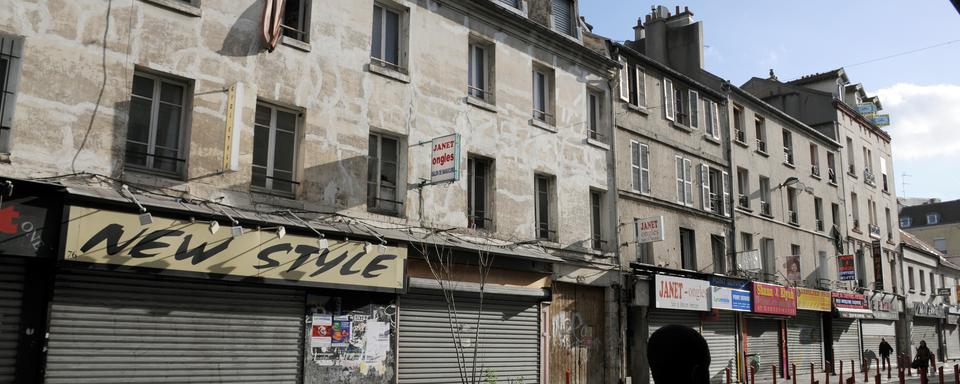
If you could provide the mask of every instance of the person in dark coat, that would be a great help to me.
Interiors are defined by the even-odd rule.
[[[933,361],[933,354],[927,346],[925,340],[921,340],[919,345],[916,351],[916,354],[914,358],[913,367],[918,369],[922,369],[927,372],[930,365]]]
[[[649,337],[647,349],[647,357],[653,379],[657,384],[708,384],[710,380],[709,368],[711,359],[708,345],[700,333],[688,327],[679,325],[669,325],[659,329]]]
[[[881,341],[879,345],[879,353],[881,357],[882,365],[881,369],[887,369],[888,366],[890,366],[890,356],[893,351],[893,349],[889,343],[884,339],[886,338],[881,338]]]

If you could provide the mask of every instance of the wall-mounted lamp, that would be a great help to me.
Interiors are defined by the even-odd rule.
[[[121,194],[130,199],[134,202],[139,209],[140,213],[138,217],[140,225],[147,225],[152,224],[152,216],[147,210],[138,200],[126,184],[123,184],[121,188]]]
[[[209,223],[209,228],[208,226],[209,231],[211,234],[215,234],[219,231],[220,227],[218,221],[214,220]]]
[[[780,184],[778,188],[781,188],[794,185],[800,183],[799,179],[796,177],[789,177]]]

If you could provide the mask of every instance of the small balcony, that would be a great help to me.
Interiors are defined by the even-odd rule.
[[[608,143],[607,140],[607,136],[593,129],[589,129],[591,130],[588,130],[588,139],[596,141],[602,143]]]
[[[819,166],[814,164],[815,165],[811,165],[811,175],[812,175],[819,178],[821,175]]]
[[[735,140],[741,143],[746,143],[745,132],[742,130],[737,129],[739,130],[735,130]]]
[[[761,213],[762,215],[771,216],[771,207],[769,202],[767,201],[761,201]]]
[[[873,224],[869,224],[868,227],[869,234],[871,238],[879,239],[883,236],[881,236],[880,227],[877,225]]]
[[[859,232],[860,230],[860,226],[859,219],[855,218],[853,220],[853,226],[852,230]]]
[[[749,209],[750,201],[749,196],[742,194],[738,196],[738,205],[742,208],[744,208]]]
[[[867,184],[871,186],[876,186],[876,182],[874,173],[869,168],[865,168],[863,173],[864,181]]]
[[[831,183],[836,184],[837,184],[837,176],[835,170],[831,168],[832,169],[828,169],[828,179]]]
[[[555,125],[555,119],[553,115],[545,111],[540,111],[536,109],[532,111],[532,117],[533,119],[547,124],[551,126]]]
[[[767,151],[766,142],[761,139],[757,139],[757,151],[764,153],[768,152]]]
[[[795,225],[799,225],[798,218],[798,213],[795,211],[790,210],[792,211],[788,211],[788,220],[790,224]]]
[[[787,147],[784,147],[784,161],[786,164],[793,165],[794,163],[794,156],[791,148]]]

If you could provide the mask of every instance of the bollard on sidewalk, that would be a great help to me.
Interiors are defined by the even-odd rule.
[[[725,370],[726,374],[726,384],[731,384],[731,371],[729,367],[728,366]]]
[[[797,384],[796,369],[796,364],[791,364],[791,374],[792,384]]]
[[[750,384],[755,384],[755,376],[756,372],[755,368],[751,366],[750,369]]]
[[[939,384],[944,384],[944,375],[943,368],[942,364],[939,368],[938,366],[938,372]]]
[[[956,384],[960,384],[960,372],[957,371],[960,370],[960,365],[956,364],[955,364],[953,368],[954,374],[954,383]]]
[[[771,366],[772,368],[772,372],[773,384],[777,384],[777,366],[772,364]]]

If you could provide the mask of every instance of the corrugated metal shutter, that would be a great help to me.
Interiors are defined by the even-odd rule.
[[[0,383],[12,383],[14,379],[20,326],[20,322],[25,270],[22,263],[12,260],[6,261],[0,260]]]
[[[161,279],[150,276],[125,276],[114,273],[77,273],[57,276],[51,312],[46,377],[46,384],[177,382],[204,383],[297,383],[299,370],[302,326],[304,321],[304,296],[302,292],[285,288],[251,287],[201,281]]]
[[[780,320],[751,318],[746,318],[747,330],[747,353],[751,355],[754,354],[759,354],[759,369],[756,374],[756,378],[760,380],[766,380],[772,378],[772,366],[776,365],[779,372],[780,368],[780,353],[779,342]]]
[[[958,325],[945,324],[944,329],[944,333],[947,355],[948,359],[960,359],[960,332],[958,332]]]
[[[787,341],[788,357],[791,364],[796,364],[798,372],[808,372],[810,363],[814,363],[814,368],[816,372],[822,372],[823,366],[822,362],[823,358],[822,340],[822,325],[820,312],[808,311],[798,311],[796,317],[792,318],[787,321]]]
[[[555,30],[556,30],[565,34],[572,35],[573,18],[572,5],[572,0],[552,0],[552,10]]]
[[[869,320],[865,319],[861,321],[863,350],[864,358],[868,360],[873,364],[871,369],[876,369],[876,359],[880,359],[879,348],[882,339],[884,339],[893,347],[894,351],[891,356],[891,361],[895,361],[897,354],[896,331],[895,322],[886,320]],[[960,343],[960,338],[957,342]]]
[[[681,325],[689,327],[700,332],[701,328],[700,312],[679,310],[659,309],[652,309],[648,314],[648,332],[647,339],[659,329],[668,325]],[[649,383],[655,383],[651,375]]]
[[[845,374],[850,372],[851,359],[858,368],[860,365],[860,340],[859,321],[855,319],[849,319],[835,318],[832,322],[832,331],[835,371],[839,372],[840,361],[843,361],[844,369]]]
[[[702,334],[708,344],[711,356],[710,372],[711,376],[711,383],[724,383],[726,379],[726,368],[730,368],[732,380],[736,378],[737,331],[736,324],[736,317],[734,313],[721,311],[717,320],[703,321],[703,329]]]
[[[911,352],[910,356],[914,357],[921,340],[925,340],[928,347],[935,356],[939,357],[939,344],[937,330],[938,319],[914,317],[911,329]]]
[[[521,379],[527,383],[539,383],[540,357],[540,314],[537,297],[495,295],[485,294],[483,300],[483,310],[480,318],[479,359],[476,371],[481,378],[485,369],[495,373],[500,384]],[[399,354],[398,383],[461,383],[446,301],[439,290],[410,289],[409,293],[400,297],[399,312]],[[454,296],[458,318],[462,327],[463,347],[468,349],[466,367],[472,367],[471,355],[476,331],[475,325],[479,306],[478,294],[457,291]]]

